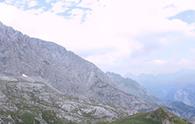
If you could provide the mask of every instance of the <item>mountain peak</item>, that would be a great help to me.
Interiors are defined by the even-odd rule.
[[[76,97],[85,101],[94,101],[95,104],[100,104],[106,106],[112,107],[113,109],[121,114],[121,116],[129,114],[130,115],[138,112],[144,110],[150,110],[153,106],[141,99],[133,95],[128,94],[113,86],[110,82],[112,82],[108,76],[92,63],[87,61],[70,51],[68,51],[63,47],[51,42],[49,42],[34,38],[31,38],[17,31],[11,29],[5,26],[4,29],[0,28],[0,74],[5,75],[16,77],[18,76],[27,75],[30,81],[30,77],[39,77],[47,81],[47,84],[51,86],[55,89],[67,96],[71,96]]]

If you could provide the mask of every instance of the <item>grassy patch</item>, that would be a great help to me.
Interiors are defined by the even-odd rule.
[[[128,118],[120,119],[114,122],[110,123],[111,124],[163,124],[161,123],[165,120],[167,120],[171,123],[169,124],[189,124],[186,121],[176,116],[172,115],[168,112],[167,112],[162,108],[158,108],[160,109],[155,110],[157,111],[145,113],[140,113],[132,116]],[[107,124],[109,124],[108,122]]]

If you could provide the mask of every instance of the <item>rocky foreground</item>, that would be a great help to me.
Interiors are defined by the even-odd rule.
[[[70,97],[64,95],[60,92],[50,86],[41,79],[37,80],[27,77],[11,77],[1,76],[0,79],[0,120],[1,124],[58,124],[73,123],[78,123],[101,122],[102,120],[107,121],[118,118],[125,113],[118,111],[114,108],[105,105],[97,104],[91,101],[86,101],[78,98]]]

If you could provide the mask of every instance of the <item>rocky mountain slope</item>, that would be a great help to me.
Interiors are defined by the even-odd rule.
[[[121,90],[127,93],[138,97],[146,101],[147,102],[152,103],[150,104],[155,103],[153,104],[157,103],[158,99],[157,101],[157,98],[156,98],[147,92],[145,88],[143,88],[140,84],[133,80],[129,78],[125,78],[118,74],[112,72],[108,72],[106,73],[108,77],[112,80],[111,85],[112,85]]]
[[[112,86],[110,82],[112,82],[106,74],[105,74],[93,64],[87,61],[76,55],[72,52],[68,51],[64,48],[52,42],[48,42],[33,38],[31,38],[15,30],[0,23],[0,74],[10,77],[16,77],[20,76],[29,77],[35,77],[35,79],[44,79],[46,83],[66,96],[76,97],[83,100],[88,101],[93,101],[93,104],[100,104],[105,106],[109,106],[113,108],[118,112],[131,115],[140,111],[144,111],[153,108],[151,104],[133,95],[128,94]],[[47,95],[44,96],[47,97]]]
[[[195,95],[195,91],[194,88],[195,90],[195,85],[188,85],[181,88],[178,88],[175,93],[174,93],[172,97],[173,97],[174,100],[182,102],[190,106],[191,106],[195,107],[195,98],[194,93]]]
[[[77,124],[75,123],[87,124],[143,124],[188,124],[187,121],[183,120],[180,118],[161,108],[153,112],[143,113],[136,114],[127,118],[123,118],[128,115],[123,115],[124,113],[110,106],[95,103],[91,101],[84,100],[76,97],[66,96],[62,93],[48,84],[48,82],[43,79],[34,77],[29,77],[25,75],[21,76],[7,76],[1,75],[0,78],[0,123],[3,124]]]
[[[65,96],[60,92],[49,85],[43,79],[39,79],[27,77],[13,77],[1,76],[0,79],[0,123],[3,124],[59,124],[84,123],[82,124],[88,123],[104,121],[110,121],[114,119],[118,118],[124,114],[114,108],[104,105],[100,104],[96,104],[91,101],[86,101],[75,97]]]
[[[191,106],[187,105],[182,102],[181,102],[176,101],[172,102],[166,105],[168,106],[170,111],[176,114],[181,117],[185,118],[190,121],[194,123],[195,123],[195,108]]]

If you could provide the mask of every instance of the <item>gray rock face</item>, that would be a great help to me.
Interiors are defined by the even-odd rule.
[[[70,96],[78,97],[83,99],[92,101],[96,104],[102,103],[101,104],[110,106],[125,113],[132,114],[145,109],[150,109],[152,106],[146,102],[132,95],[130,95],[110,85],[111,80],[99,69],[93,64],[87,61],[76,55],[72,52],[68,51],[64,48],[52,42],[48,42],[33,38],[31,38],[9,27],[7,27],[0,23],[0,73],[7,76],[24,76],[40,78],[45,80],[50,85],[65,95]]]
[[[77,123],[82,123],[84,124],[88,122],[94,122],[104,120],[108,121],[119,117],[120,115],[115,109],[109,106],[104,105],[100,104],[95,104],[90,101],[86,101],[78,98],[65,96],[52,87],[47,84],[43,79],[39,80],[27,77],[12,77],[0,76],[0,96],[1,94],[0,101],[0,122],[3,124],[18,124],[16,123],[25,124],[37,123],[46,124],[51,124],[50,121],[54,124],[61,124],[74,122]]]
[[[111,85],[112,85],[121,90],[127,93],[135,96],[140,98],[148,103],[154,104],[157,103],[158,99],[153,96],[148,93],[140,84],[133,80],[129,78],[125,78],[118,74],[113,73],[111,72],[107,72],[106,75],[112,80]]]
[[[169,107],[169,110],[177,115],[186,119],[192,122],[195,121],[195,108],[191,106],[187,105],[182,102],[177,101],[173,101],[175,102],[172,102],[166,105]]]
[[[190,106],[191,106],[195,107],[195,98],[194,93],[195,95],[195,89],[194,91],[195,87],[194,85],[188,85],[190,86],[186,86],[185,88],[178,89],[175,93],[173,97],[174,97],[174,100],[183,102],[184,103]]]

